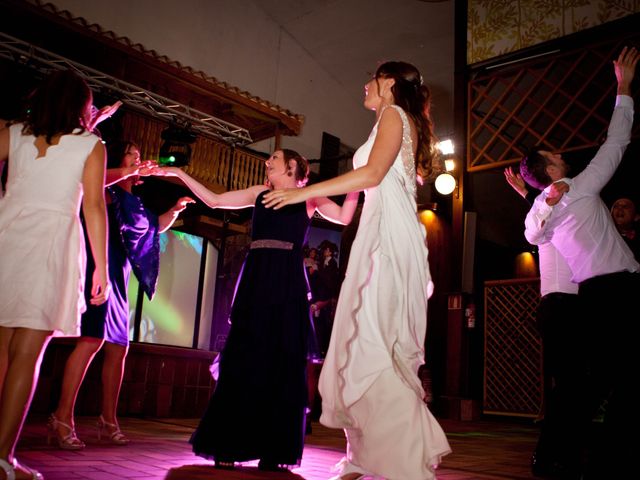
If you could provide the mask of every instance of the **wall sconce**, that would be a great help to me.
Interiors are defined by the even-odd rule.
[[[441,141],[436,144],[436,148],[443,154],[441,155],[453,155],[453,154],[455,150],[454,145],[451,139],[447,139],[442,141]]]
[[[447,172],[450,172],[454,170],[455,168],[455,161],[453,158],[449,158],[444,160],[445,168]]]
[[[534,256],[530,251],[525,251],[516,256],[515,261],[515,269],[514,273],[516,278],[527,278],[534,277],[538,276],[538,267]]]
[[[435,187],[438,192],[443,195],[450,195],[456,188],[456,180],[452,174],[447,172],[455,171],[455,161],[453,157],[455,149],[452,140],[447,139],[438,143],[436,146],[440,151],[444,159],[444,163],[445,171],[436,177],[435,183]]]
[[[456,180],[451,174],[447,173],[442,173],[436,178],[435,183],[435,187],[438,192],[443,195],[448,195],[452,193],[456,187]]]

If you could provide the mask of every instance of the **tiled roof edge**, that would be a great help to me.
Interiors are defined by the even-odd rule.
[[[59,9],[53,4],[39,0],[26,0],[27,2],[85,28],[153,58],[158,61],[169,65],[189,74],[200,78],[211,84],[224,89],[231,93],[242,97],[262,106],[293,119],[304,124],[304,115],[294,113],[289,110],[268,101],[260,98],[207,74],[202,71],[193,69],[192,67],[183,65],[179,62],[171,59],[165,55],[161,55],[154,50],[149,50],[139,43],[135,43],[127,37],[118,36],[116,33],[110,30],[106,30],[98,24],[94,23],[89,23],[84,17],[74,17],[70,11]]]

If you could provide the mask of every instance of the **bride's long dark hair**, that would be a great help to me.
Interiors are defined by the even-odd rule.
[[[431,101],[431,90],[423,83],[421,74],[416,67],[409,63],[398,61],[390,61],[379,65],[374,78],[393,78],[395,82],[391,89],[394,98],[395,104],[402,108],[412,119],[417,131],[418,141],[415,158],[416,172],[424,179],[430,178],[437,173],[436,163],[438,156],[436,147],[437,140],[433,132],[433,124],[430,113]]]

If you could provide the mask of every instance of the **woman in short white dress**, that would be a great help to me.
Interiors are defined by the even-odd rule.
[[[52,334],[76,336],[80,334],[80,315],[85,308],[84,292],[85,250],[79,215],[81,201],[96,267],[93,276],[91,304],[102,304],[106,299],[110,289],[107,269],[106,234],[106,215],[104,197],[105,154],[103,145],[98,137],[88,131],[92,101],[91,91],[82,79],[70,71],[59,71],[50,75],[31,96],[25,120],[0,130],[0,160],[8,159],[8,181],[5,195],[0,202],[0,480],[41,479],[42,475],[18,464],[14,456],[15,447],[37,383],[42,354]]]

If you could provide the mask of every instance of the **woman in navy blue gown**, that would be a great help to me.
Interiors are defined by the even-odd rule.
[[[259,469],[276,470],[300,464],[302,456],[307,398],[306,371],[309,312],[308,286],[303,265],[303,251],[312,215],[317,210],[329,220],[344,224],[349,222],[357,205],[358,194],[349,194],[342,207],[324,197],[277,211],[263,207],[262,198],[269,188],[292,188],[302,186],[307,182],[308,162],[293,150],[276,150],[266,162],[268,185],[256,185],[245,190],[214,194],[180,170],[173,170],[208,206],[215,208],[240,208],[253,206],[252,242],[240,276],[231,312],[231,329],[221,356],[218,381],[209,405],[191,440],[195,454],[216,460],[216,467],[232,468],[235,462],[259,459]]]

